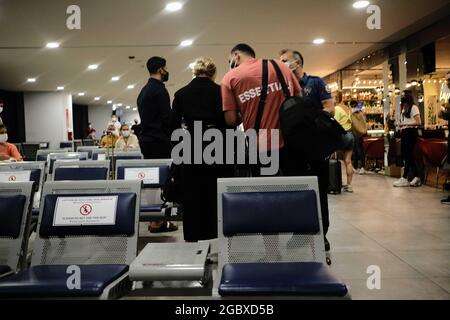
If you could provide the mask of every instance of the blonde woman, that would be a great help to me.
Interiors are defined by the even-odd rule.
[[[185,242],[193,242],[217,238],[217,178],[227,176],[227,167],[223,165],[208,165],[204,163],[198,165],[182,164],[181,169],[181,182],[183,213],[183,229]],[[213,128],[224,132],[226,128],[222,107],[221,90],[219,85],[214,82],[216,74],[216,66],[210,58],[205,57],[197,59],[194,63],[193,70],[194,79],[186,86],[175,93],[173,105],[172,130],[186,128],[194,138],[194,122],[201,122],[203,131]],[[194,163],[193,158],[190,163]]]
[[[352,122],[351,118],[352,114],[352,109],[348,106],[343,103],[342,93],[338,93],[338,101],[339,105],[336,106],[335,111],[335,118],[337,121],[345,130],[347,132],[344,138],[344,142],[342,147],[340,151],[344,151],[344,162],[346,170],[347,184],[342,188],[346,192],[353,193],[352,183],[353,175],[353,168],[352,159],[354,143],[354,136],[352,130]]]

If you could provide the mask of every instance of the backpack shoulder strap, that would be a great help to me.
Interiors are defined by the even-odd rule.
[[[262,60],[262,89],[261,93],[260,100],[256,117],[254,129],[255,129],[257,133],[259,131],[265,107],[267,95],[268,87],[268,62],[266,59]]]
[[[287,98],[291,97],[291,95],[281,70],[277,63],[273,60],[270,60],[270,61],[274,68],[276,72],[278,79],[281,84],[285,97]]]

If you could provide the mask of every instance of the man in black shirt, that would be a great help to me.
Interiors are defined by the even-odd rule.
[[[141,119],[141,126],[138,135],[141,151],[145,159],[171,159],[171,138],[170,125],[171,111],[169,94],[164,84],[169,78],[169,73],[166,66],[166,59],[159,57],[151,57],[147,63],[147,68],[150,74],[150,78],[148,82],[141,91],[137,100],[138,111]],[[151,223],[148,228],[150,232],[155,233],[174,231],[178,230],[177,226],[169,222],[164,222],[160,221]]]
[[[141,129],[138,137],[142,153],[145,159],[171,159],[171,144],[170,119],[171,115],[170,100],[169,94],[164,84],[169,78],[169,73],[166,66],[166,59],[159,57],[151,57],[147,63],[147,68],[150,74],[150,78],[148,82],[141,91],[137,100],[138,111],[141,119]]]

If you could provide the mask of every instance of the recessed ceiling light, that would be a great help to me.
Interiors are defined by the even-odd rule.
[[[132,107],[130,106],[126,106],[126,109],[130,109]]]
[[[59,91],[63,91],[64,89],[64,87],[62,86],[58,86],[57,89]]]
[[[185,40],[181,42],[180,45],[180,46],[184,47],[191,46],[193,44],[193,40]]]
[[[99,101],[100,99],[100,97],[95,97],[94,99],[95,101]]]
[[[134,106],[133,111],[137,111],[137,108],[135,107]]]
[[[80,92],[79,94],[78,92],[78,96],[85,96],[85,93],[84,92]]]
[[[316,38],[318,39],[314,39],[313,42],[313,43],[317,45],[325,43],[325,40],[321,38]]]
[[[181,10],[183,8],[183,4],[180,2],[171,2],[166,5],[165,9],[170,12],[173,12]]]
[[[108,100],[107,103],[108,104],[112,104],[114,102],[112,100]]]
[[[36,78],[29,78],[28,77],[27,82],[32,83],[36,82]]]
[[[94,70],[98,69],[98,65],[94,64],[90,65],[88,67],[89,70]]]
[[[50,42],[46,44],[46,47],[52,49],[59,48],[60,44],[56,42]]]
[[[117,104],[118,107],[122,107],[123,105],[124,104],[121,103]]]
[[[114,76],[110,79],[113,81],[119,81],[120,79],[120,77],[118,76]]]
[[[370,5],[370,2],[368,1],[355,1],[353,4],[353,8],[360,9],[365,8]]]
[[[133,89],[136,87],[133,85],[129,85],[128,84],[127,89]]]

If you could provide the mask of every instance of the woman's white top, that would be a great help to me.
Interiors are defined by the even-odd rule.
[[[405,126],[417,126],[417,121],[416,123],[415,117],[420,114],[419,108],[415,105],[413,105],[411,109],[411,111],[410,118],[407,118],[402,112],[401,119],[401,123]]]

